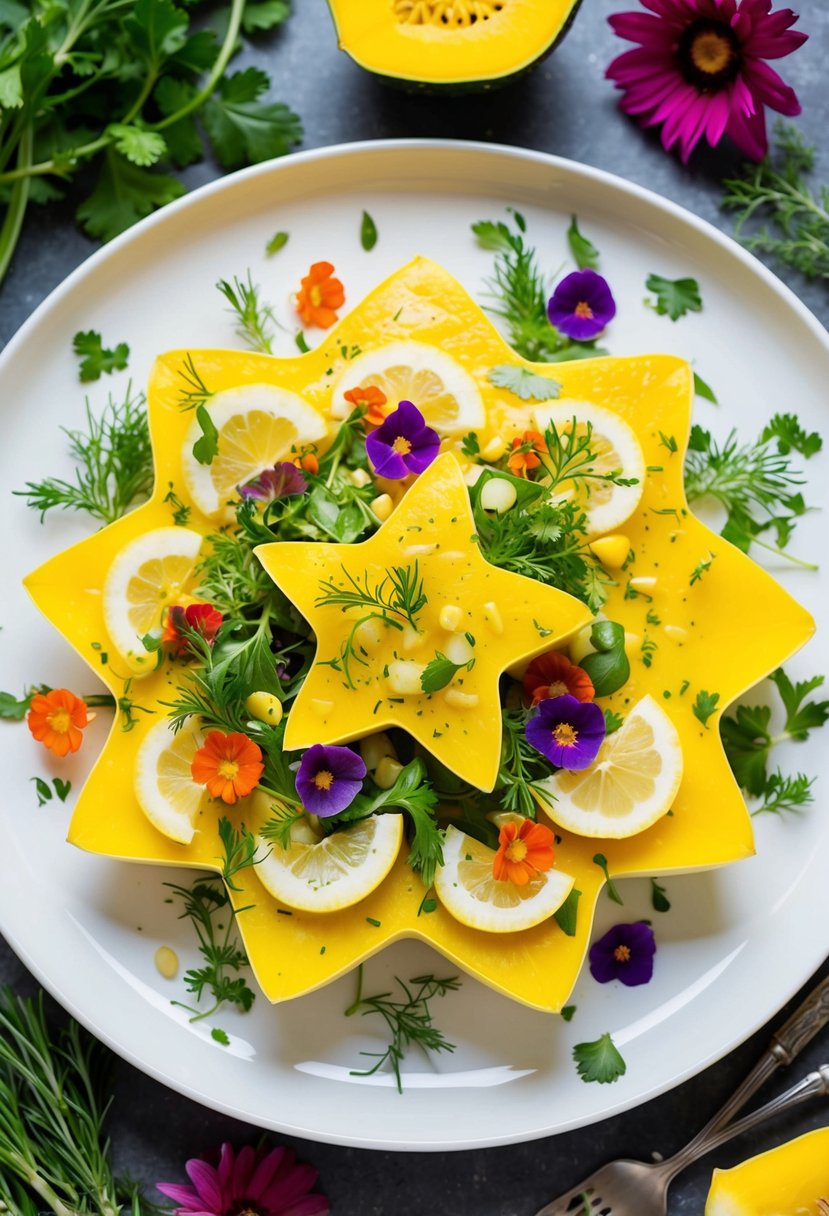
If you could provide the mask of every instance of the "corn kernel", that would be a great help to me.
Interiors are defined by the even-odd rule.
[[[362,488],[369,484],[372,479],[366,470],[361,468],[356,468],[348,472],[348,477],[352,484],[358,488]]]
[[[393,509],[393,502],[389,494],[381,494],[371,501],[370,505],[373,512],[379,520],[384,521],[388,519]]]
[[[494,602],[488,602],[483,605],[483,614],[485,622],[493,633],[499,636],[503,634],[504,630],[503,621],[498,605]]]
[[[630,578],[629,585],[635,589],[649,592],[655,588],[658,580],[655,576],[635,576]]]
[[[379,732],[361,740],[359,746],[360,754],[369,772],[374,772],[383,759],[397,760],[397,754],[393,744],[385,732]]]
[[[274,694],[262,690],[249,694],[245,701],[245,706],[251,717],[259,721],[275,726],[281,721],[283,714],[283,708],[280,699]]]
[[[445,703],[453,708],[462,709],[471,709],[476,707],[479,703],[479,698],[477,694],[467,693],[460,689],[450,687],[445,692],[444,697]]]
[[[486,482],[481,491],[480,498],[480,505],[485,510],[503,513],[507,511],[515,504],[517,497],[517,490],[513,483],[502,477],[493,477]]]
[[[154,959],[155,965],[160,974],[167,979],[173,979],[177,975],[179,966],[179,959],[175,951],[170,946],[159,946],[155,952]]]
[[[439,615],[439,623],[441,628],[449,632],[456,632],[461,624],[463,617],[463,610],[459,605],[453,604],[446,604],[441,609]]]
[[[600,538],[590,543],[589,548],[602,564],[609,569],[620,569],[624,564],[630,551],[630,540],[625,534],[612,534]]]
[[[395,783],[403,767],[398,761],[387,756],[380,761],[374,774],[374,778],[375,782],[379,788],[386,790],[390,789]]]
[[[426,666],[413,661],[397,659],[391,662],[388,668],[387,685],[390,691],[397,695],[415,695],[422,692],[421,678]]]

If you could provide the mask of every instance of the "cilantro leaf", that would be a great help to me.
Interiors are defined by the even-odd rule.
[[[157,163],[165,154],[167,150],[166,142],[162,136],[133,124],[112,123],[107,129],[107,133],[113,138],[115,149],[135,165],[147,167]]]
[[[177,167],[185,167],[200,159],[203,154],[203,141],[192,115],[188,113],[164,127],[164,136],[169,157]],[[153,98],[163,117],[171,117],[189,105],[197,93],[196,86],[187,81],[175,77],[165,76],[159,82],[154,91]]]
[[[488,379],[494,386],[503,388],[511,392],[524,401],[531,399],[542,401],[559,398],[562,385],[554,379],[534,372],[526,368],[507,364],[503,364],[492,368],[488,374]]]
[[[194,443],[192,451],[195,458],[200,464],[210,465],[218,452],[218,441],[219,433],[205,405],[201,403],[196,410],[196,419],[202,431],[201,437]]]
[[[750,706],[738,705],[734,717],[724,716],[720,723],[721,737],[729,764],[739,785],[750,794],[760,797],[766,785],[766,763],[771,744],[771,738],[768,728],[772,710],[767,706]]]
[[[695,395],[707,400],[715,405],[719,404],[717,397],[711,387],[694,371],[693,375]]]
[[[626,1064],[614,1043],[609,1033],[605,1033],[598,1040],[576,1044],[573,1049],[573,1056],[579,1076],[586,1082],[613,1083],[626,1072]]]
[[[291,8],[288,0],[262,0],[258,3],[246,4],[242,19],[242,30],[248,34],[269,30],[285,21],[290,14]]]
[[[130,37],[131,48],[147,65],[152,75],[157,76],[164,62],[183,47],[186,41],[189,22],[188,15],[169,0],[136,0],[132,8],[132,13],[124,22],[124,26]]]
[[[592,242],[581,233],[578,227],[577,219],[574,214],[571,218],[571,223],[567,233],[567,240],[572,255],[579,269],[587,268],[597,270],[599,263],[599,252]]]
[[[74,335],[73,344],[74,353],[82,360],[79,369],[80,382],[91,382],[99,379],[102,373],[110,374],[116,370],[123,370],[127,368],[130,349],[127,343],[118,343],[114,349],[104,348],[100,333],[91,330],[78,332]]]
[[[796,415],[778,413],[773,416],[760,435],[759,443],[764,443],[776,438],[778,452],[786,456],[793,449],[808,459],[822,449],[822,438],[818,432],[807,433],[801,425]]]
[[[226,77],[221,81],[218,91],[205,105],[203,114],[205,127],[218,160],[225,169],[237,168],[246,163],[257,163],[286,153],[302,137],[302,127],[299,119],[285,104],[263,102],[258,100],[270,85],[269,77],[258,68],[250,67]]]
[[[76,216],[84,229],[89,235],[108,241],[156,209],[185,194],[185,187],[173,177],[151,172],[132,163],[113,150],[108,150],[94,191],[78,206]]]
[[[710,693],[701,689],[698,693],[694,704],[692,710],[696,718],[707,728],[708,719],[714,712],[719,701],[719,693]]]
[[[810,730],[822,726],[829,717],[829,701],[818,701],[805,702],[805,697],[824,684],[824,676],[818,675],[806,681],[792,684],[782,668],[778,668],[770,677],[778,689],[786,711],[785,731],[790,738],[799,741],[805,740]]]
[[[650,303],[658,315],[668,315],[673,322],[689,312],[697,312],[702,310],[702,301],[697,280],[690,278],[670,280],[656,274],[650,274],[646,281],[646,288],[656,296],[656,301]]]
[[[0,691],[0,720],[23,721],[31,705],[32,698],[37,690],[33,689],[18,700],[12,693]]]

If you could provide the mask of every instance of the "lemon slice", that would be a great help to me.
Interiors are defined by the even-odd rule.
[[[644,456],[634,431],[621,417],[609,410],[583,401],[568,400],[537,406],[533,411],[537,429],[543,433],[552,423],[560,435],[569,434],[575,416],[577,435],[586,435],[588,424],[592,427],[590,446],[596,458],[591,467],[602,474],[617,471],[624,479],[635,479],[635,485],[619,486],[609,481],[563,482],[560,486],[567,496],[575,498],[586,514],[589,533],[605,533],[616,529],[632,515],[641,500],[646,472]]]
[[[402,400],[409,400],[420,410],[429,425],[442,433],[464,432],[484,425],[485,413],[483,401],[475,381],[456,360],[439,349],[426,343],[403,340],[367,352],[350,362],[346,371],[333,387],[331,411],[335,418],[345,417],[354,407],[344,397],[344,393],[359,387],[376,386],[385,394],[392,409]]]
[[[202,465],[193,454],[193,447],[204,432],[195,417],[188,431],[182,454],[182,469],[189,492],[197,506],[207,515],[220,514],[229,498],[236,496],[236,487],[287,456],[292,448],[321,438],[326,432],[325,419],[299,395],[270,384],[254,384],[218,392],[209,400],[205,406],[218,433],[218,452],[209,465]]]
[[[191,773],[192,759],[203,742],[200,729],[186,722],[176,733],[166,717],[154,724],[147,733],[137,752],[134,773],[135,793],[142,810],[154,827],[172,840],[185,844],[193,840],[196,817],[207,800],[205,787],[194,782]]]
[[[634,835],[650,827],[669,810],[679,788],[683,769],[683,758],[678,732],[670,719],[651,696],[646,695],[631,710],[620,729],[605,739],[594,762],[589,768],[574,772],[561,770],[543,783],[556,800],[548,813],[556,824],[579,835],[617,839]]]
[[[184,587],[191,577],[197,561],[203,538],[197,531],[179,527],[154,529],[134,539],[123,548],[108,569],[103,588],[103,606],[106,628],[121,657],[135,674],[148,674],[154,670],[156,662],[155,655],[148,653],[141,642],[145,634],[159,627],[166,607],[179,601]]]
[[[510,881],[496,880],[493,876],[494,851],[450,824],[446,831],[443,850],[444,864],[438,868],[435,879],[435,890],[445,908],[461,923],[473,928],[495,933],[515,932],[533,927],[549,917],[563,904],[574,884],[574,878],[554,869],[539,873],[522,887]]]
[[[286,850],[259,837],[260,852],[270,850],[269,855],[255,865],[255,870],[266,890],[282,903],[299,910],[324,913],[340,911],[360,901],[372,892],[388,874],[398,854],[403,837],[403,815],[390,813],[370,816],[348,827],[321,838],[307,821],[300,821],[291,828],[291,844]]]

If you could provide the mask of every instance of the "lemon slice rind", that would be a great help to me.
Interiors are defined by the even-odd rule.
[[[167,837],[179,843],[189,844],[194,837],[196,817],[208,798],[204,787],[193,782],[190,772],[193,757],[203,741],[200,730],[187,722],[175,733],[168,718],[153,724],[142,741],[136,755],[134,774],[134,786],[136,797],[143,812],[151,823]]]
[[[574,878],[556,869],[540,873],[524,887],[492,877],[493,850],[451,825],[446,830],[443,849],[444,863],[436,872],[435,890],[446,910],[461,923],[471,928],[493,933],[511,933],[531,928],[552,916],[565,901],[574,885]]]

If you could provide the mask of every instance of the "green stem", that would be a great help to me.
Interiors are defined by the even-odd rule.
[[[13,186],[4,222],[0,231],[0,284],[5,276],[19,239],[28,203],[30,184],[28,177],[22,176]],[[24,130],[18,146],[18,168],[24,168],[31,163],[33,139],[32,127],[30,123]]]
[[[361,963],[357,968],[356,972],[357,976],[357,993],[354,1001],[344,1012],[347,1017],[355,1014],[359,1009],[362,1003],[363,966]]]
[[[241,26],[246,0],[233,0],[226,35],[207,81],[193,98],[173,114],[167,116],[154,124],[148,124],[148,129],[157,131],[166,128],[200,107],[212,94],[221,78],[234,51]]]

